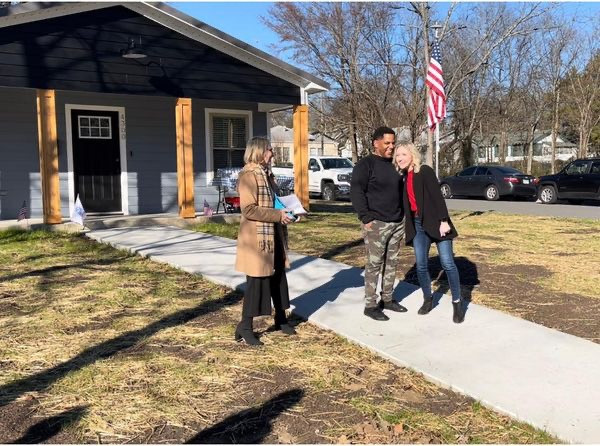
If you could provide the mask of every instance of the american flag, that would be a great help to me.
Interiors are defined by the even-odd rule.
[[[21,208],[19,210],[17,218],[17,221],[20,221],[24,219],[28,219],[29,211],[29,210],[26,204],[26,201],[24,201]]]
[[[428,104],[428,125],[430,129],[435,129],[436,124],[442,121],[446,115],[446,98],[444,90],[443,70],[441,64],[441,55],[439,45],[436,40],[433,44],[431,57],[427,72],[426,85],[430,87],[430,94]]]

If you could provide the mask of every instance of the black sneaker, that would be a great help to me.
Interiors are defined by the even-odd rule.
[[[380,300],[379,307],[382,309],[389,310],[397,312],[408,312],[407,308],[399,304],[398,302],[394,301],[386,302],[382,300],[381,302]]]
[[[375,320],[380,321],[385,321],[389,320],[389,317],[384,314],[382,310],[378,307],[376,307],[370,308],[368,307],[364,309],[364,315],[365,315]]]

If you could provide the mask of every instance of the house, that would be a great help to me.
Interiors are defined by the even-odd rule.
[[[88,212],[132,214],[178,212],[181,217],[194,217],[206,198],[212,204],[218,200],[213,178],[218,168],[242,166],[246,141],[254,135],[266,135],[270,126],[270,111],[292,106],[294,113],[294,131],[299,136],[295,156],[308,161],[308,95],[329,89],[324,81],[199,21],[163,3],[143,2],[110,3],[88,2],[46,3],[26,2],[0,9],[0,190],[5,191],[0,198],[0,219],[15,219],[23,201],[27,202],[33,217],[42,216],[47,224],[59,223],[70,214],[77,195]],[[297,192],[302,200],[308,200],[308,188],[301,176],[296,181]]]
[[[526,159],[528,155],[529,145],[527,133],[516,133],[507,135],[507,151],[505,161],[518,161]],[[499,162],[500,134],[493,134],[482,140],[477,142],[477,159],[478,163]],[[533,148],[533,160],[541,162],[551,163],[551,144],[552,139],[550,131],[538,131],[534,133]],[[577,157],[577,146],[558,133],[557,140],[556,160],[567,161]]]
[[[294,159],[294,129],[281,125],[270,128],[270,134],[271,144],[274,150],[275,165],[280,166],[289,166],[293,165]],[[338,143],[331,138],[323,134],[317,132],[308,135],[308,145],[309,155],[313,156],[317,155],[334,156],[338,156]]]

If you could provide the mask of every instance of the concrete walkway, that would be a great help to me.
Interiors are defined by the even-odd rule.
[[[291,254],[292,268],[287,274],[295,313],[321,327],[332,330],[398,364],[420,372],[433,382],[475,398],[487,406],[549,432],[567,442],[580,443],[600,443],[600,345],[474,304],[469,305],[465,322],[459,325],[452,322],[450,297],[444,296],[428,316],[416,315],[422,299],[420,291],[410,284],[399,282],[394,297],[409,309],[408,314],[388,313],[391,321],[377,322],[363,316],[363,283],[362,270],[339,263],[307,256]],[[172,227],[140,227],[95,230],[88,233],[89,237],[177,267],[231,288],[242,287],[245,277],[234,271],[235,241]]]

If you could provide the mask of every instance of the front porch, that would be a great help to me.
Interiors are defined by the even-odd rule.
[[[14,219],[23,202],[27,203],[33,218],[42,217],[44,224],[59,224],[71,215],[76,197],[80,197],[86,210],[126,215],[174,213],[183,218],[195,218],[206,202],[216,209],[219,193],[213,181],[217,169],[242,167],[245,142],[254,135],[268,135],[270,112],[284,108],[294,109],[295,164],[301,166],[295,173],[295,192],[308,207],[307,161],[308,157],[308,94],[326,90],[327,84],[308,74],[173,9],[163,4],[129,3],[118,6],[94,3],[50,4],[26,4],[9,7],[0,19],[0,50],[10,55],[0,65],[12,74],[0,80],[0,129],[5,141],[0,148],[1,189],[7,191],[0,204],[0,220]],[[148,54],[141,60],[126,58],[120,48],[129,35],[143,36]]]

